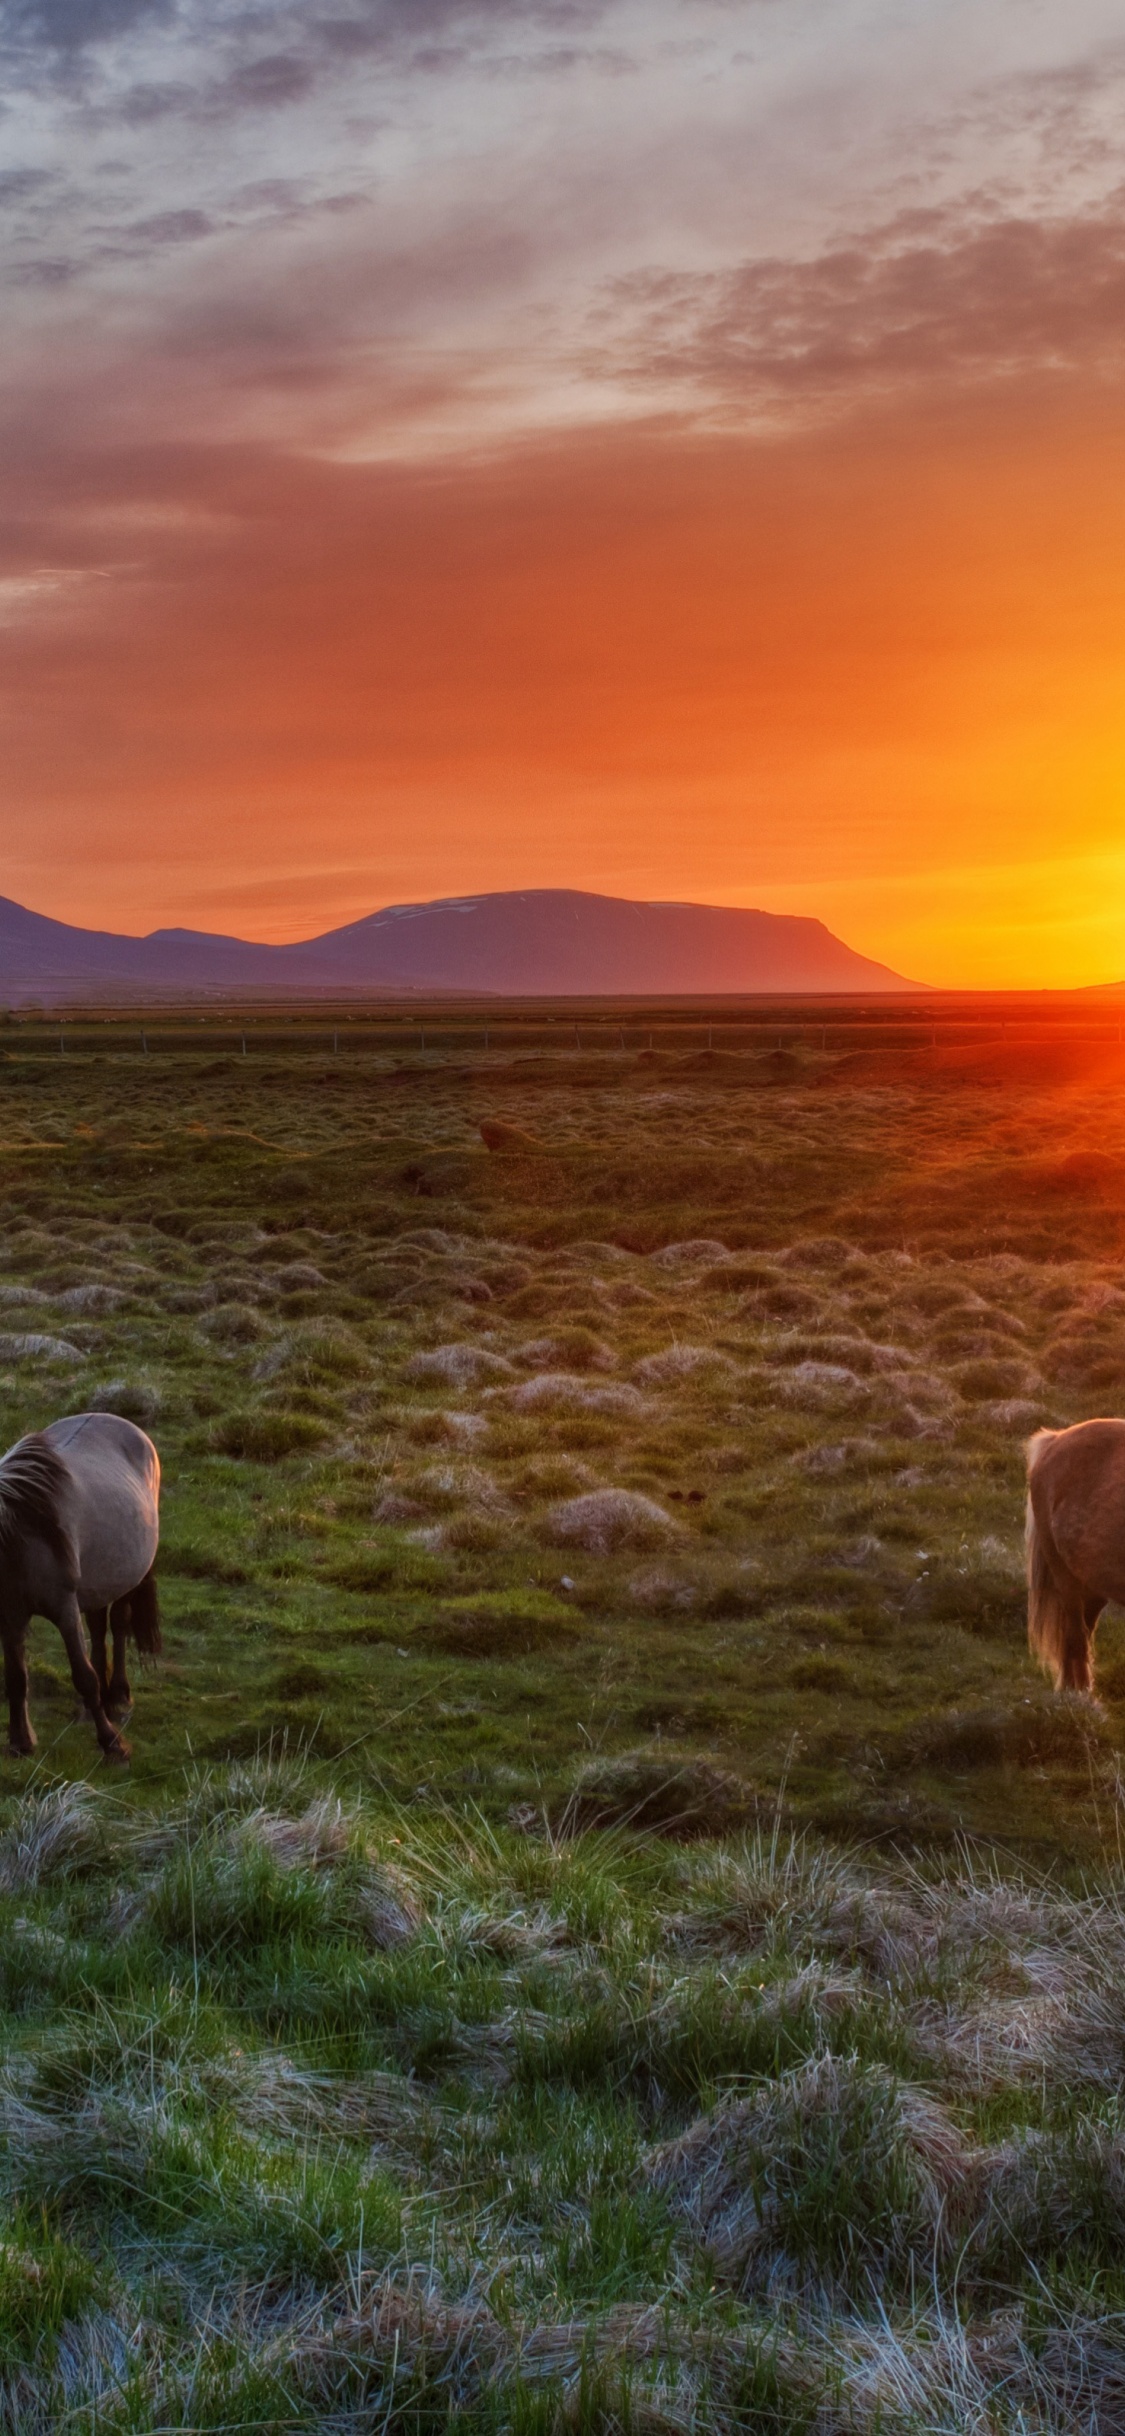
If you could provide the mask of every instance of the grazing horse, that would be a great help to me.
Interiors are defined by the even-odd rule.
[[[1040,1430],[1027,1444],[1028,1497],[1027,1510],[1028,1647],[1060,1689],[1089,1692],[1093,1685],[1093,1635],[1102,1610],[1110,1600],[1125,1602],[1125,1419],[1094,1419],[1060,1431]]]
[[[127,1761],[130,1749],[113,1720],[129,1707],[130,1693],[125,1671],[126,1636],[144,1653],[158,1653],[162,1640],[152,1569],[158,1542],[159,1458],[149,1438],[130,1421],[106,1412],[64,1418],[19,1440],[0,1461],[0,1633],[10,1718],[9,1746],[13,1756],[28,1755],[37,1745],[27,1711],[26,1632],[32,1615],[42,1614],[57,1625],[65,1646],[76,1690],[91,1716],[105,1757]],[[113,1632],[113,1674],[107,1680],[106,1641]],[[93,1660],[86,1654],[81,1615],[89,1624]]]

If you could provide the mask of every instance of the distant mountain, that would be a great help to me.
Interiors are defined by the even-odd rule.
[[[83,994],[406,991],[558,997],[910,992],[918,986],[849,948],[816,919],[743,909],[637,901],[568,890],[532,890],[495,893],[386,908],[354,923],[295,945],[273,946],[197,931],[167,928],[140,938],[72,927],[0,897],[0,998]]]

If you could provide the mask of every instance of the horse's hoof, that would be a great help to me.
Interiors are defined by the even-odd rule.
[[[23,1759],[33,1757],[36,1744],[20,1745],[10,1742],[7,1746],[7,1755],[14,1759]]]
[[[119,1737],[112,1743],[102,1746],[102,1756],[108,1764],[128,1765],[132,1756],[131,1747],[124,1739]]]

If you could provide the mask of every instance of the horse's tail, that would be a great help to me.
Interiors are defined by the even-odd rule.
[[[124,1607],[126,1628],[139,1652],[147,1656],[156,1656],[162,1651],[162,1638],[157,1588],[152,1569],[120,1605]]]
[[[1057,1689],[1063,1686],[1069,1642],[1073,1636],[1073,1621],[1048,1559],[1052,1544],[1045,1520],[1036,1514],[1034,1495],[1035,1472],[1047,1447],[1058,1433],[1042,1429],[1029,1440],[1025,1449],[1029,1484],[1026,1514],[1026,1543],[1028,1598],[1028,1646]]]

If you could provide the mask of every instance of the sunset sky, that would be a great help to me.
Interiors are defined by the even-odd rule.
[[[452,0],[0,0],[0,195],[4,289],[0,407],[0,892],[68,920],[137,931],[171,921],[277,939],[311,934],[390,902],[489,888],[561,885],[818,913],[858,947],[921,979],[954,984],[1065,983],[1125,978],[1125,24],[1119,0]]]

